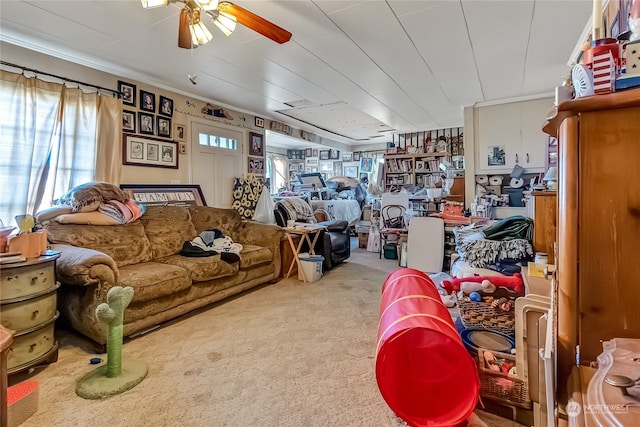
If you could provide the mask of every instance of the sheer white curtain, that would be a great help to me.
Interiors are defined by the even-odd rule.
[[[85,93],[80,89],[66,87],[62,84],[48,82],[35,78],[28,78],[20,74],[0,70],[0,146],[2,150],[0,157],[0,185],[2,189],[0,200],[0,217],[6,225],[13,224],[15,215],[27,213],[33,214],[39,210],[50,206],[52,201],[62,195],[73,186],[96,179],[96,163],[98,150],[97,131],[106,127],[116,130],[121,128],[121,112],[114,113],[113,109],[121,110],[120,100],[105,102],[108,113],[99,114],[102,95],[95,93]],[[102,151],[110,155],[108,167],[102,169],[113,170],[114,159],[119,160],[119,155]],[[109,143],[116,151],[120,149],[119,138],[117,143]]]

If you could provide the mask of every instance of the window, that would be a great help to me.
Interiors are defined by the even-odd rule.
[[[286,169],[287,161],[286,157],[282,155],[273,153],[267,153],[267,168],[266,177],[269,179],[271,186],[270,192],[275,193],[287,189],[287,173]]]
[[[200,132],[198,140],[200,145],[213,147],[233,150],[237,150],[238,145],[236,139],[223,136],[213,135],[201,133]]]
[[[0,69],[0,122],[0,144],[2,151],[0,158],[0,186],[2,193],[0,200],[0,219],[7,225],[15,225],[14,217],[21,214],[34,214],[40,210],[51,206],[53,201],[73,187],[96,179],[96,160],[99,144],[97,135],[100,99],[97,93],[85,93],[79,88],[68,88],[61,84],[49,82]],[[104,124],[112,127],[114,121]],[[115,106],[121,103],[113,99]]]

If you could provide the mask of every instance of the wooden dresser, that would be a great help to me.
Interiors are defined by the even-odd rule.
[[[3,265],[0,274],[0,309],[2,313],[0,321],[3,326],[14,331],[13,340],[8,352],[6,371],[10,374],[43,364],[56,361],[58,345],[55,339],[54,326],[59,313],[56,309],[58,284],[55,278],[55,263],[59,254],[28,259],[24,262]]]
[[[602,353],[602,341],[614,338],[640,338],[640,311],[638,307],[640,291],[640,263],[637,258],[640,253],[640,88],[606,95],[598,95],[562,103],[551,115],[544,131],[559,139],[558,233],[557,274],[557,352],[558,372],[557,397],[560,404],[566,403],[568,385],[572,368],[577,363],[587,366]]]

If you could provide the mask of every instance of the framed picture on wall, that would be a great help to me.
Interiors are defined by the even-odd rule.
[[[363,157],[361,158],[360,159],[360,171],[363,173],[371,173],[373,168],[373,158]]]
[[[353,152],[352,160],[355,161],[360,161],[361,153],[362,152]]]
[[[320,160],[329,160],[330,153],[329,150],[320,150],[319,152],[319,156]]]
[[[342,161],[345,162],[349,162],[353,161],[353,158],[352,153],[343,153],[342,156]]]
[[[147,206],[159,205],[188,207],[193,206],[207,206],[200,185],[166,185],[144,184],[121,184],[120,188],[132,199]]]
[[[357,178],[358,176],[358,166],[345,166],[344,169],[344,176],[348,177]]]
[[[333,162],[324,162],[320,163],[320,171],[323,172],[333,172],[334,168],[334,166]]]
[[[146,137],[129,134],[123,134],[123,164],[128,165],[169,168],[178,169],[178,147],[176,143],[172,141],[162,140],[155,138]]]
[[[248,173],[251,174],[264,175],[264,158],[260,157],[261,158],[248,157]]]
[[[312,149],[312,156],[310,157],[318,157],[319,154],[318,149]]]
[[[118,80],[118,90],[120,93],[121,98],[124,105],[136,106],[136,93],[137,89],[136,85],[126,82]]]
[[[123,113],[122,118],[123,118],[122,127],[123,132],[130,132],[135,133],[136,131],[136,113],[132,111],[124,110],[123,109]]]
[[[158,136],[170,138],[171,136],[171,119],[160,116],[156,116],[157,118],[157,134]]]
[[[181,141],[185,141],[186,131],[186,127],[184,124],[180,124],[176,123],[174,126],[174,134],[173,136],[175,140]]]
[[[250,140],[249,155],[253,156],[257,156],[264,157],[264,136],[261,134],[250,132]]]
[[[146,111],[150,112],[155,113],[155,94],[153,93],[142,90],[140,90],[140,107],[139,105],[140,110]]]
[[[312,148],[308,148],[306,149],[305,150],[305,157],[312,157],[313,153],[313,149]]]
[[[340,159],[340,151],[336,149],[331,149],[330,152],[329,159],[336,160]]]
[[[169,117],[172,117],[173,113],[173,100],[168,98],[161,95],[159,98],[160,101],[159,106],[159,114]]]
[[[139,133],[143,134],[154,135],[155,133],[155,129],[154,116],[153,114],[149,114],[142,112],[138,112],[138,125]]]

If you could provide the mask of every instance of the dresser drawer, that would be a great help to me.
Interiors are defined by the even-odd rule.
[[[12,268],[8,268],[4,267],[0,272],[0,301],[10,300],[43,292],[55,285],[55,263],[53,260],[48,262]]]
[[[58,316],[58,312],[54,317],[40,327],[31,329],[14,335],[12,344],[9,350],[7,364],[7,369],[10,373],[15,368],[33,361],[43,356],[53,348],[55,344],[54,323]]]
[[[0,306],[1,315],[0,322],[5,327],[18,332],[32,328],[45,323],[56,315],[57,290],[59,284],[38,295],[24,299],[10,300],[13,302],[3,302]]]

